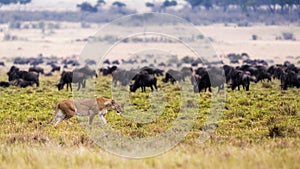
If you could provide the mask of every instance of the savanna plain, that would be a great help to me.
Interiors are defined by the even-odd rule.
[[[209,138],[203,143],[199,138],[204,129],[206,119],[211,112],[210,106],[212,93],[208,92],[197,94],[199,98],[199,109],[195,109],[198,115],[195,125],[186,137],[172,149],[154,157],[139,159],[131,159],[117,156],[104,150],[88,136],[75,117],[54,127],[50,123],[53,117],[56,105],[59,101],[73,97],[73,92],[65,90],[58,91],[55,85],[59,82],[60,73],[55,73],[53,77],[40,76],[40,87],[17,88],[19,87],[0,88],[0,168],[138,168],[228,168],[300,168],[300,90],[296,88],[290,88],[285,91],[281,91],[279,80],[251,83],[250,91],[238,90],[233,91],[226,87],[226,99],[224,109],[214,132],[211,132]],[[245,51],[255,58],[261,58],[265,55],[265,59],[283,62],[289,55],[297,56],[300,52],[296,47],[299,41],[280,41],[274,39],[284,31],[293,31],[297,39],[298,27],[287,28],[278,26],[263,27],[256,26],[245,28],[219,25],[203,27],[204,34],[210,36],[217,53],[241,52]],[[52,31],[41,40],[39,35],[20,38],[16,41],[0,42],[5,62],[11,61],[9,56],[13,55],[17,56],[23,53],[28,56],[36,56],[40,53],[47,55],[69,56],[73,54],[79,54],[83,43],[72,38],[82,38],[94,31],[90,29],[81,29],[77,32],[79,37],[73,37],[74,29],[69,28]],[[166,101],[164,111],[156,121],[145,124],[132,123],[123,117],[111,112],[107,114],[107,120],[110,125],[124,135],[138,138],[160,134],[175,120],[180,108],[180,89],[178,85],[174,85],[162,83],[162,77],[158,77],[158,83],[159,93],[163,93]],[[146,110],[150,107],[149,98],[151,94],[149,88],[145,94],[140,91],[133,93],[129,93],[129,98],[137,110]],[[101,75],[89,82],[95,84],[95,94],[111,97],[111,77],[105,77]],[[6,73],[10,67],[1,68],[0,80],[7,81]],[[14,30],[9,33],[22,37],[24,33]],[[229,37],[229,32],[237,32],[240,36]],[[258,40],[254,41],[251,36],[258,35]],[[35,44],[41,45],[36,48],[42,51],[34,50]],[[284,54],[283,48],[290,53]],[[61,43],[67,43],[62,49]]]

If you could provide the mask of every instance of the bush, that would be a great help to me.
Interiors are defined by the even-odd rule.
[[[255,35],[252,35],[252,40],[257,40],[258,36],[257,38],[257,35],[253,34]]]
[[[294,35],[293,33],[289,32],[282,32],[282,36],[284,40],[295,40]]]
[[[21,23],[19,22],[10,22],[9,24],[9,28],[12,29],[20,29],[21,27]]]

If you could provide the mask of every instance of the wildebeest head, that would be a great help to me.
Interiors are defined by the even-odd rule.
[[[64,83],[62,82],[60,82],[56,85],[59,91],[63,89],[64,85]]]
[[[139,87],[135,84],[131,84],[130,87],[130,92],[135,92],[138,88]]]

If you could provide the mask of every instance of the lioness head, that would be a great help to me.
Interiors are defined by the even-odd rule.
[[[115,100],[111,99],[106,101],[105,100],[104,105],[107,110],[114,110],[118,113],[116,114],[121,114],[123,112],[122,107],[122,105],[121,104],[116,102]]]

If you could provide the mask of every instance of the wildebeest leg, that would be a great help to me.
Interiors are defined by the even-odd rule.
[[[209,92],[212,92],[212,90],[210,86],[209,88]]]
[[[154,86],[157,92],[157,88],[158,89],[156,84],[154,84]]]
[[[232,92],[236,87],[234,83],[233,84],[232,82],[231,86]]]
[[[87,87],[86,86],[86,80],[83,80],[82,85],[83,88]]]
[[[79,82],[78,85],[77,90],[79,90],[81,85],[81,82]]]

